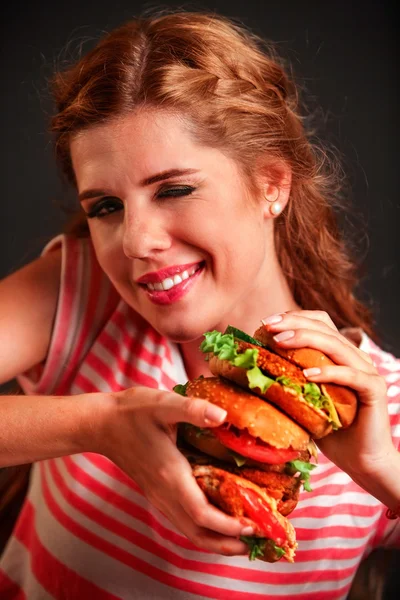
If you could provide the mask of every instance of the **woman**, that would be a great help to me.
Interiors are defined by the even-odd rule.
[[[5,597],[54,598],[295,598],[344,598],[363,554],[398,537],[398,521],[385,517],[398,515],[400,495],[400,463],[388,416],[386,389],[399,375],[400,363],[377,347],[366,334],[372,332],[367,310],[353,297],[354,268],[337,230],[332,208],[338,190],[306,135],[294,85],[273,53],[251,34],[220,16],[194,13],[177,13],[128,23],[110,34],[74,67],[54,78],[54,89],[58,110],[52,122],[60,165],[79,195],[82,211],[69,234],[52,240],[40,258],[1,282],[1,313],[9,315],[0,332],[7,353],[1,367],[0,380],[17,377],[26,395],[20,398],[3,397],[1,465],[35,462],[28,497],[2,561],[0,589]],[[232,325],[253,332],[263,317],[283,348],[310,346],[327,353],[337,363],[308,378],[349,385],[359,393],[359,418],[349,430],[323,439],[313,492],[302,498],[291,519],[299,541],[296,564],[249,562],[240,535],[252,535],[251,523],[229,517],[208,504],[193,478],[187,461],[176,449],[176,424],[182,421],[209,428],[223,423],[226,412],[202,400],[188,400],[172,392],[173,385],[209,372],[198,348],[204,332]],[[399,393],[388,395],[393,429],[400,410]]]

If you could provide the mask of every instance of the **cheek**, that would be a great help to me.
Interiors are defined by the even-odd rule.
[[[107,275],[117,274],[123,272],[125,263],[124,256],[121,244],[117,241],[116,236],[113,235],[108,231],[100,227],[90,226],[91,237],[98,262]]]
[[[243,228],[247,231],[248,227],[244,225],[249,219],[248,211],[243,210],[236,199],[231,199],[224,198],[224,203],[216,202],[205,205],[201,205],[194,210],[193,209],[182,214],[180,218],[176,220],[175,225],[172,230],[176,240],[185,241],[212,253],[221,251],[225,252],[229,252],[230,246],[235,250],[235,240],[240,235]]]

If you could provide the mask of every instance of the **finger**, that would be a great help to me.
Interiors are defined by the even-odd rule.
[[[162,425],[168,425],[183,422],[189,423],[199,427],[211,427],[220,425],[226,419],[227,411],[205,400],[182,396],[176,393],[164,394],[158,405],[154,410],[154,417],[157,422]]]
[[[173,514],[169,514],[163,511],[165,515],[173,524],[180,531],[198,548],[208,551],[228,556],[240,555],[244,555],[248,554],[248,546],[236,538],[220,534],[197,525],[192,520],[181,507],[176,507]]]
[[[319,331],[323,331],[331,335],[335,335],[339,339],[345,344],[353,349],[360,354],[360,356],[370,364],[374,364],[369,355],[355,346],[353,342],[344,336],[339,332],[327,313],[320,311],[291,311],[282,314],[282,320],[279,322],[268,323],[268,319],[264,320],[266,328],[272,333],[294,329],[302,328]],[[323,315],[319,318],[313,317],[314,313]],[[327,319],[322,318],[326,315]]]
[[[236,537],[221,534],[202,527],[196,524],[180,505],[177,501],[170,502],[173,497],[163,487],[163,492],[160,498],[160,492],[161,486],[159,486],[156,494],[153,493],[145,494],[149,500],[171,523],[197,547],[207,551],[228,555],[239,555],[247,553],[246,546]]]
[[[386,398],[387,388],[384,378],[375,374],[371,374],[346,366],[327,366],[320,369],[320,373],[316,373],[316,369],[306,369],[303,371],[308,380],[318,383],[327,382],[347,386],[357,391],[361,401],[365,403],[371,404],[378,400],[382,400],[382,398]]]
[[[308,329],[299,328],[295,330],[287,330],[274,336],[274,340],[283,348],[296,348],[307,347],[319,350],[331,358],[335,364],[349,366],[372,374],[376,374],[376,370],[374,366],[364,360],[353,345],[345,344],[342,339],[333,334],[328,334],[324,332]]]
[[[293,310],[295,311],[288,311],[284,313],[284,315],[304,317],[313,321],[316,321],[321,323],[338,332],[338,329],[334,323],[330,316],[326,311],[316,310],[303,310],[299,311]]]

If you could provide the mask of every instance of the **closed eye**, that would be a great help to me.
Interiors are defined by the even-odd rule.
[[[122,201],[117,198],[109,197],[105,197],[94,204],[86,214],[88,219],[95,218],[102,218],[111,214],[118,212],[124,208]],[[162,199],[182,197],[192,194],[195,190],[195,188],[191,186],[180,186],[182,187],[174,188],[162,189],[158,192],[157,197]]]
[[[177,188],[173,188],[161,189],[158,194],[158,197],[164,198],[173,197],[177,197],[186,196],[192,194],[195,190],[195,188],[191,186],[181,186]]]

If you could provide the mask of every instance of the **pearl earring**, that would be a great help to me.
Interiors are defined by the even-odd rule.
[[[275,216],[279,215],[283,208],[281,203],[278,201],[276,201],[271,204],[270,209],[271,214]]]

